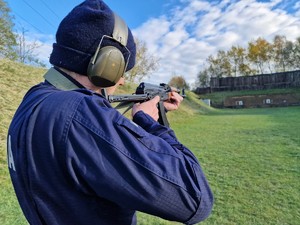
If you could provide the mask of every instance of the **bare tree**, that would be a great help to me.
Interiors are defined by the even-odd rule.
[[[146,76],[150,76],[150,73],[156,70],[158,66],[158,62],[159,60],[154,55],[150,54],[146,45],[145,42],[141,41],[142,40],[135,39],[136,44],[137,48],[136,59],[136,63],[134,67],[129,71],[125,74],[126,78],[131,82],[137,81],[139,82]]]
[[[45,64],[40,61],[34,51],[40,47],[42,46],[36,42],[38,41],[32,41],[34,42],[30,43],[26,40],[26,32],[23,27],[22,30],[22,32],[18,34],[17,35],[17,42],[18,44],[16,50],[17,56],[17,60],[22,63],[27,64],[34,64],[36,65],[45,67]]]
[[[293,68],[296,69],[300,69],[300,38],[299,36],[293,44],[293,48],[292,53],[290,60],[290,63]]]
[[[293,43],[292,42],[287,40],[285,36],[276,35],[273,42],[274,56],[275,65],[277,69],[277,71],[286,71],[290,63],[288,62],[292,60],[293,47]]]

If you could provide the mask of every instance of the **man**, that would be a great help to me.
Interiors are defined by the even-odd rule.
[[[136,224],[136,210],[166,219],[191,224],[204,220],[211,212],[213,197],[206,179],[196,158],[188,149],[179,142],[171,129],[158,123],[158,112],[157,105],[159,97],[143,103],[135,104],[132,110],[132,121],[126,118],[113,108],[102,93],[105,86],[108,94],[112,94],[117,87],[124,84],[123,74],[134,66],[136,49],[131,32],[123,21],[101,0],[87,0],[73,9],[62,21],[58,29],[50,60],[54,67],[46,73],[44,82],[31,88],[25,96],[13,119],[8,132],[8,165],[15,191],[24,214],[30,224],[56,224],[119,225]],[[163,103],[167,110],[177,110],[183,97],[173,91],[170,100]]]

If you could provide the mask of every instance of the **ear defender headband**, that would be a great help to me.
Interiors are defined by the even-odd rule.
[[[113,32],[112,37],[105,35],[103,35],[98,46],[96,51],[90,62],[88,67],[87,74],[91,82],[96,86],[103,87],[107,87],[114,86],[120,79],[124,74],[126,70],[130,55],[130,52],[126,46],[128,37],[128,28],[126,24],[118,15],[114,14],[115,23]],[[113,46],[107,46],[100,48],[104,38],[112,39],[120,44],[124,48],[128,51],[128,58],[125,60],[122,52],[117,48]]]

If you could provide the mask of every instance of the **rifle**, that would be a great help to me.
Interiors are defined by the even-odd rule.
[[[108,95],[107,98],[110,103],[116,102],[120,102],[120,104],[116,106],[116,110],[127,106],[128,107],[124,113],[123,114],[127,112],[128,110],[132,108],[133,104],[139,102],[144,102],[154,98],[155,96],[159,96],[160,97],[160,101],[158,105],[159,115],[159,117],[158,122],[163,125],[169,127],[169,123],[166,116],[166,110],[163,104],[163,102],[169,99],[170,97],[170,92],[175,91],[180,94],[180,90],[176,89],[177,90],[173,89],[168,85],[162,82],[160,85],[155,85],[147,83],[141,82],[138,86],[135,93],[131,95]],[[183,89],[181,97],[185,97]]]

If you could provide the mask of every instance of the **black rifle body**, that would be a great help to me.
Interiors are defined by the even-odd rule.
[[[108,101],[112,103],[115,102],[122,102],[119,104],[121,104],[125,105],[129,103],[144,102],[154,98],[155,96],[159,96],[160,97],[160,101],[158,105],[159,113],[159,118],[158,122],[162,124],[162,125],[169,126],[169,123],[166,116],[166,111],[163,102],[169,99],[170,97],[170,93],[175,90],[172,90],[172,89],[169,85],[162,83],[159,85],[155,85],[147,83],[141,82],[137,88],[135,93],[131,95],[109,95],[108,97]]]

